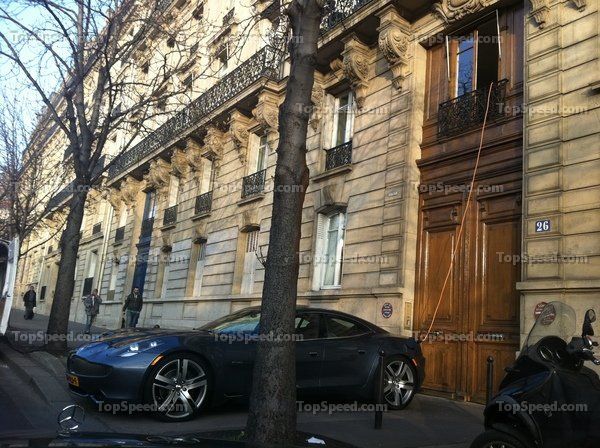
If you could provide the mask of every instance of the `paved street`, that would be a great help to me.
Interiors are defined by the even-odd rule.
[[[56,428],[56,416],[61,409],[70,403],[81,403],[86,410],[86,422],[82,430],[171,435],[222,429],[242,428],[246,423],[247,407],[246,403],[233,403],[217,409],[210,409],[194,421],[179,423],[162,423],[147,414],[135,414],[102,412],[95,406],[70,394],[64,379],[64,358],[60,359],[39,350],[36,343],[29,345],[14,335],[33,334],[44,329],[47,322],[45,316],[38,316],[32,321],[24,321],[18,312],[11,317],[11,331],[0,345],[0,417],[0,434],[21,434],[53,432]],[[458,402],[430,396],[418,395],[408,409],[403,411],[391,411],[384,414],[382,430],[373,430],[373,412],[300,412],[298,428],[303,431],[312,432],[345,441],[360,447],[467,447],[482,428],[482,405]],[[83,331],[82,324],[70,323],[70,330],[76,335]],[[106,329],[94,328],[95,332],[102,332]],[[79,345],[81,341],[69,345]]]

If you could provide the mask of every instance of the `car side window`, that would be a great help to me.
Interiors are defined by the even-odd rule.
[[[328,316],[324,316],[325,322],[325,338],[334,338],[356,336],[369,333],[370,331],[367,327],[357,322],[349,320],[336,316]]]
[[[228,321],[222,322],[214,326],[211,330],[219,334],[258,334],[259,323],[260,319],[260,313],[256,312],[256,313],[247,314]]]
[[[319,338],[319,315],[316,313],[303,313],[297,315],[295,322],[295,334],[299,336],[298,340],[306,340],[315,339]]]

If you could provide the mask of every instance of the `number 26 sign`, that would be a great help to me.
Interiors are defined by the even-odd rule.
[[[538,233],[543,232],[547,232],[551,230],[551,227],[550,220],[540,220],[535,222],[535,232]]]

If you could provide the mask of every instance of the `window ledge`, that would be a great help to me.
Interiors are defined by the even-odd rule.
[[[84,244],[89,243],[98,239],[100,239],[104,237],[103,232],[98,232],[100,233],[90,235],[86,237],[81,239],[80,244]]]
[[[324,172],[317,175],[311,179],[315,182],[319,182],[327,179],[334,176],[346,173],[352,172],[353,169],[352,164],[348,164]]]
[[[211,216],[211,211],[207,211],[209,212],[205,212],[194,215],[191,218],[192,221],[195,221],[203,219],[208,217]]]
[[[236,203],[238,204],[236,205],[240,206],[248,204],[257,201],[262,200],[265,196],[265,192],[260,192],[262,193],[257,193],[242,199]]]
[[[113,246],[119,246],[123,244],[123,240],[119,240],[121,241],[115,241],[113,242]]]
[[[161,226],[160,230],[164,232],[165,231],[175,228],[177,224],[177,222],[172,223]]]

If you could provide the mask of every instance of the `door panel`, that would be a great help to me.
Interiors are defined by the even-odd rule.
[[[321,337],[320,315],[317,313],[307,313],[299,313],[296,319],[296,329],[295,334],[300,337],[296,343],[296,380],[297,388],[306,391],[317,389],[320,385],[324,346]]]

